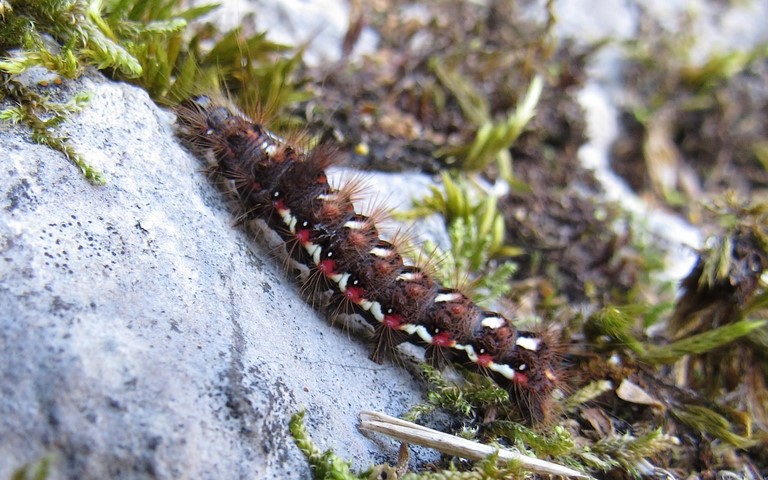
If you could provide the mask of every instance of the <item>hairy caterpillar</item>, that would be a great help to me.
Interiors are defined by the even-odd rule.
[[[357,313],[374,327],[372,360],[379,362],[399,344],[406,341],[425,346],[427,358],[433,364],[448,360],[490,376],[517,401],[524,416],[535,423],[546,416],[546,400],[558,382],[553,367],[553,351],[536,333],[517,330],[509,320],[494,312],[485,311],[459,291],[441,286],[423,269],[405,264],[396,247],[379,237],[375,220],[354,211],[351,189],[335,189],[329,185],[325,172],[338,156],[328,147],[320,147],[308,152],[293,147],[238,112],[202,97],[178,107],[178,134],[182,141],[198,155],[212,157],[214,173],[228,182],[230,192],[239,204],[243,221],[260,219],[283,239],[290,257],[309,268],[311,288],[318,292],[330,291],[334,302],[346,313]]]

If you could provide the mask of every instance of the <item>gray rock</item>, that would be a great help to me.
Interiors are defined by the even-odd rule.
[[[406,370],[391,364],[379,365],[368,360],[368,345],[341,328],[331,326],[306,304],[266,249],[232,226],[231,215],[221,196],[200,171],[200,162],[177,144],[172,133],[172,116],[156,107],[142,90],[91,75],[50,91],[63,98],[82,90],[93,92],[91,103],[63,127],[78,151],[107,178],[106,186],[92,186],[63,155],[30,141],[27,129],[0,123],[0,415],[0,478],[8,478],[14,469],[52,453],[55,459],[51,478],[308,478],[310,469],[287,431],[290,415],[306,407],[309,432],[321,448],[331,447],[361,467],[397,457],[397,445],[381,438],[368,439],[356,430],[358,412],[369,408],[398,416],[421,400],[421,387]]]

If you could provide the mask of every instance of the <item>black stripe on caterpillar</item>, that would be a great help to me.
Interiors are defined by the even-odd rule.
[[[459,291],[441,286],[424,270],[406,264],[395,246],[380,238],[374,220],[355,211],[350,190],[331,188],[325,172],[338,156],[332,149],[322,146],[307,152],[294,147],[233,109],[216,104],[205,96],[178,106],[178,136],[197,155],[211,157],[212,171],[230,183],[230,191],[238,202],[242,220],[261,219],[285,241],[289,256],[310,269],[313,290],[333,292],[333,300],[347,313],[357,313],[373,326],[375,347],[371,359],[379,362],[399,344],[406,341],[425,346],[427,359],[434,364],[448,360],[490,376],[517,401],[522,414],[531,422],[541,422],[547,414],[547,401],[558,382],[553,366],[554,354],[543,338],[533,332],[519,331],[505,316],[482,309]]]

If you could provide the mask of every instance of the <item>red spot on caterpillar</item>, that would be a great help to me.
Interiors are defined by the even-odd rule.
[[[285,202],[282,198],[273,201],[273,205],[276,210],[285,210],[286,208]]]
[[[360,304],[365,297],[365,293],[364,289],[357,287],[347,287],[343,295],[352,302],[356,304]]]
[[[309,242],[311,238],[311,230],[307,229],[300,229],[296,232],[295,236],[298,241],[302,244],[305,244]]]
[[[336,261],[332,259],[322,259],[317,266],[317,268],[321,273],[327,277],[329,277],[337,274],[336,270]]]
[[[477,365],[478,365],[483,368],[487,368],[492,362],[493,364],[493,358],[491,355],[487,354],[481,354],[477,356]]]
[[[382,324],[386,327],[391,329],[398,330],[403,324],[403,317],[399,315],[395,314],[388,314],[384,316]]]
[[[442,331],[432,336],[432,340],[431,343],[436,346],[441,347],[447,347],[445,348],[451,347],[456,344],[450,333],[445,331]]]

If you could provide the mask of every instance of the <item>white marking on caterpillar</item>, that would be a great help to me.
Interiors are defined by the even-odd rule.
[[[470,345],[455,344],[453,348],[465,351],[467,356],[472,363],[477,363],[478,357],[474,350],[474,348]]]
[[[540,346],[541,342],[539,339],[528,337],[521,337],[516,338],[516,345],[527,350],[534,351],[534,352],[538,350]]]
[[[515,380],[516,373],[513,368],[506,364],[502,364],[491,362],[488,366],[489,369],[498,373],[510,380]]]
[[[304,245],[305,249],[312,258],[316,266],[320,264],[320,255],[322,250],[320,246],[311,242],[308,242]]]
[[[389,258],[392,254],[392,250],[387,248],[379,247],[375,247],[368,253],[370,253],[375,256],[382,258]]]
[[[455,292],[448,293],[437,294],[434,300],[434,303],[445,302],[450,302],[458,300],[462,298],[462,294]]]
[[[338,281],[336,281],[338,285],[340,290],[343,294],[347,289],[347,284],[351,275],[348,273],[343,273]]]
[[[369,311],[371,307],[372,307],[374,302],[369,301],[371,300],[365,299],[364,298],[359,301],[358,305],[362,308],[367,311]]]
[[[347,228],[355,230],[364,229],[368,224],[368,222],[362,221],[352,220],[345,222],[344,227]]]
[[[406,282],[414,281],[418,280],[420,276],[418,273],[402,273],[396,277],[396,280],[401,281],[408,281]]]
[[[369,310],[376,320],[383,323],[384,317],[382,310],[380,302],[374,301],[369,309]]]
[[[400,330],[404,331],[411,335],[415,333],[423,341],[428,344],[432,344],[433,336],[429,332],[427,328],[423,326],[414,324],[407,323],[409,324],[403,324],[400,326]]]
[[[341,281],[344,274],[340,273],[332,275],[331,274],[330,279],[333,281],[338,284]]]
[[[265,147],[261,147],[261,148],[264,152],[265,153],[271,157],[273,155],[277,152],[277,146],[271,143],[270,143]],[[265,145],[263,144],[268,142],[265,142],[261,145]]]
[[[288,223],[286,219],[286,217],[291,217],[291,210],[288,208],[278,208],[277,211],[278,213],[286,224]]]
[[[500,317],[485,317],[481,322],[481,326],[494,330],[500,328],[506,325],[506,320]]]

